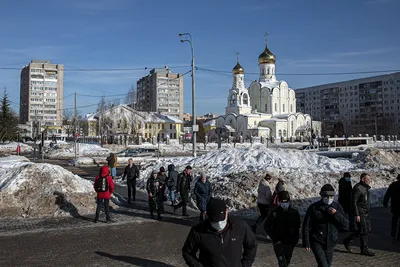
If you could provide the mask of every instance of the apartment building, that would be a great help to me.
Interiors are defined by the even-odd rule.
[[[183,75],[171,73],[167,65],[164,69],[154,69],[149,72],[151,73],[137,81],[137,102],[136,109],[140,111],[156,112],[167,115],[183,119]]]
[[[395,135],[400,134],[400,72],[390,74],[352,80],[298,89],[296,91],[297,107],[297,111],[310,114],[313,120],[322,121],[322,134],[355,135],[359,134],[380,135]]]
[[[33,121],[38,122],[42,125],[55,125],[60,126],[62,122],[63,92],[63,86],[64,66],[60,64],[53,64],[47,60],[32,60],[29,65],[23,67],[21,71],[20,84],[20,123],[25,124]]]

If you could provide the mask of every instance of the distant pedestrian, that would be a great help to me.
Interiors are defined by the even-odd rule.
[[[179,173],[175,170],[175,168],[174,164],[170,164],[169,166],[168,164],[168,174],[166,184],[168,188],[171,202],[171,206],[173,206],[175,203],[175,192],[177,189],[177,182]]]
[[[393,182],[389,187],[384,197],[384,199],[383,203],[384,207],[388,207],[388,203],[390,199],[391,201],[391,210],[392,214],[391,231],[391,235],[393,238],[400,239],[400,173],[397,177],[397,181]]]
[[[194,189],[194,193],[196,197],[197,206],[200,211],[200,214],[199,221],[201,221],[205,219],[205,215],[207,204],[210,200],[212,196],[212,186],[205,174],[206,173],[201,173],[201,174],[198,180],[195,185]]]
[[[115,179],[117,175],[116,169],[117,165],[117,157],[114,153],[110,153],[109,157],[107,157],[107,160],[106,158],[109,167],[111,171],[111,175],[113,179]]]
[[[344,230],[348,229],[348,221],[340,204],[334,201],[335,191],[331,184],[325,184],[321,189],[320,194],[322,199],[310,205],[306,213],[303,224],[303,247],[308,251],[312,250],[319,267],[330,267],[332,263],[334,247],[338,238],[338,234],[339,230]]]
[[[347,172],[345,173],[344,173],[342,178],[339,181],[339,194],[338,201],[341,205],[345,213],[349,215],[351,213],[352,207],[352,203],[351,199],[352,191],[351,174]]]
[[[298,210],[294,209],[290,204],[290,194],[286,191],[281,191],[279,194],[280,206],[276,208],[270,212],[264,225],[264,228],[269,237],[272,239],[274,249],[278,262],[279,267],[285,267],[289,266],[292,256],[295,245],[299,242],[299,232],[301,224],[300,216]]]
[[[164,202],[167,201],[167,197],[165,195],[166,184],[167,176],[164,167],[160,167],[160,171],[158,173],[158,177],[157,177],[159,181],[161,189],[160,196],[161,194],[161,202],[160,207],[161,213],[163,213],[165,212],[164,207]]]
[[[158,171],[154,169],[146,184],[146,188],[148,195],[148,201],[150,214],[152,219],[154,218],[154,212],[157,212],[157,219],[159,220],[163,219],[161,217],[162,209],[161,211],[162,197],[162,186],[159,180],[158,175]]]
[[[353,253],[351,246],[354,242],[356,238],[360,238],[360,246],[362,255],[371,256],[375,256],[375,253],[371,252],[368,247],[368,242],[369,232],[371,231],[370,208],[370,186],[371,180],[370,176],[366,173],[362,173],[360,177],[360,182],[356,184],[353,188],[352,193],[352,202],[354,214],[356,220],[354,232],[344,239],[343,243],[346,249],[351,253]]]
[[[272,197],[269,203],[268,208],[270,210],[271,210],[279,206],[279,198],[278,196],[279,192],[284,191],[285,191],[284,181],[282,178],[278,178],[278,182],[275,187],[275,189],[272,195]]]
[[[186,166],[185,170],[180,174],[179,173],[177,184],[177,190],[180,194],[181,200],[175,207],[174,205],[174,212],[181,207],[182,207],[182,216],[190,216],[187,212],[187,206],[189,199],[190,187],[192,180],[191,172],[192,168],[191,166]]]
[[[128,161],[128,165],[125,167],[124,172],[122,179],[123,180],[127,177],[128,198],[128,203],[132,203],[130,202],[136,200],[136,182],[139,177],[139,168],[133,163],[133,159],[131,157]]]
[[[260,212],[260,216],[257,219],[254,225],[252,225],[252,229],[254,233],[256,233],[258,225],[258,224],[262,222],[267,218],[268,214],[268,208],[270,203],[272,199],[272,193],[270,187],[271,180],[272,178],[270,174],[266,174],[260,182],[258,188],[258,192],[257,205]]]
[[[190,232],[182,249],[182,254],[187,266],[242,267],[251,267],[255,259],[258,244],[254,235],[246,222],[239,218],[229,216],[225,202],[221,199],[211,199],[207,206],[207,219],[192,227]]]
[[[109,170],[108,166],[102,166],[100,169],[100,175],[95,178],[94,184],[94,188],[97,193],[97,204],[96,213],[95,217],[94,222],[97,223],[99,218],[101,206],[104,205],[105,215],[106,213],[106,219],[107,223],[113,222],[112,221],[110,216],[109,207],[109,203],[111,196],[114,191],[114,183],[112,178],[109,174]]]

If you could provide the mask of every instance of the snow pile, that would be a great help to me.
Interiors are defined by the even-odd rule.
[[[378,170],[394,170],[399,169],[400,154],[394,151],[390,150],[382,150],[374,149],[369,151],[368,151],[361,160],[364,162],[364,167],[367,168]]]
[[[84,156],[88,157],[101,156],[108,156],[110,152],[110,150],[106,148],[101,147],[100,145],[94,144],[89,144],[77,143],[77,156]],[[70,159],[75,157],[75,145],[73,142],[72,144],[64,145],[59,149],[54,149],[50,151],[47,155],[50,159]]]
[[[95,194],[92,183],[77,176],[59,166],[48,164],[36,164],[28,162],[11,162],[9,161],[0,163],[0,217],[9,216],[58,216],[69,215],[76,216],[80,214],[93,213],[95,209]]]
[[[22,143],[14,142],[9,142],[11,143],[6,143],[0,144],[0,152],[9,152],[7,153],[13,152],[17,153],[17,146],[20,145],[21,153],[24,153],[32,151],[33,149],[32,147],[26,144]]]

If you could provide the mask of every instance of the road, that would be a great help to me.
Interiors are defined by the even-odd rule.
[[[197,213],[192,211],[190,218],[185,218],[172,214],[171,207],[166,207],[167,212],[162,221],[151,220],[147,211],[147,205],[144,194],[140,193],[138,201],[131,205],[126,205],[117,210],[113,210],[112,215],[116,222],[112,224],[101,222],[96,224],[92,222],[92,216],[74,218],[52,219],[0,219],[0,266],[159,266],[163,267],[174,266],[186,266],[181,256],[181,249],[190,227],[196,223]],[[389,235],[390,218],[387,209],[373,209],[372,222],[373,230],[370,237],[370,248],[377,253],[376,257],[370,258],[356,254],[349,254],[344,251],[343,245],[339,244],[335,251],[333,267],[342,266],[400,266],[400,242],[392,241]],[[256,260],[253,266],[277,266],[271,244],[261,230],[258,234],[259,245]],[[293,266],[302,267],[316,266],[312,253],[307,252],[299,245],[295,249],[292,261]],[[93,175],[97,168],[90,169],[82,168],[78,172],[87,173],[88,178]],[[125,197],[126,190],[122,187],[117,187],[117,192]],[[75,167],[66,167],[72,170]]]

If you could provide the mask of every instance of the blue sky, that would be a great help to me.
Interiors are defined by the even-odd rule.
[[[240,52],[240,61],[245,70],[246,86],[258,77],[257,57],[263,51],[265,43],[265,32],[269,33],[269,46],[277,59],[276,73],[278,79],[286,80],[293,89],[360,77],[371,76],[375,74],[351,75],[290,75],[286,74],[351,72],[400,69],[400,39],[399,20],[400,0],[337,0],[333,1],[311,0],[205,0],[201,1],[179,0],[164,1],[128,0],[73,0],[65,1],[43,0],[3,0],[0,11],[0,86],[6,86],[15,111],[19,112],[19,69],[33,59],[50,59],[53,63],[65,64],[64,97],[75,92],[92,96],[78,97],[77,106],[84,113],[93,111],[96,107],[83,107],[100,102],[99,95],[112,95],[126,93],[132,84],[136,84],[136,80],[149,72],[143,69],[170,65],[173,71],[183,73],[190,69],[190,45],[179,43],[178,32],[190,32],[194,40],[196,65],[202,68],[229,72],[236,63],[236,52]],[[226,103],[226,98],[232,82],[230,74],[221,74],[197,70],[196,83],[197,114],[214,113],[223,114]],[[191,112],[191,80],[188,74],[184,81],[185,112]],[[139,69],[135,71],[71,71],[78,69],[90,69],[94,68]],[[65,97],[64,108],[73,108],[73,97]],[[109,100],[123,97],[105,97]]]

